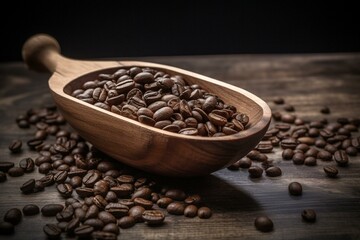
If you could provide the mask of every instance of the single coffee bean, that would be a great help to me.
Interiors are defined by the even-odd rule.
[[[108,202],[100,195],[96,195],[95,197],[94,195],[93,202],[99,209],[105,209],[106,205],[108,205]]]
[[[279,97],[275,97],[273,101],[274,103],[280,105],[285,103],[285,100],[283,98]]]
[[[132,201],[134,201],[135,205],[141,206],[145,208],[147,210],[151,209],[153,205],[153,202],[149,200],[141,198],[136,198]]]
[[[90,206],[86,213],[84,218],[86,219],[95,218],[98,216],[99,212],[99,208],[95,205],[94,204]]]
[[[111,223],[107,224],[103,227],[102,231],[112,233],[118,235],[119,235],[120,231],[118,225],[114,223]]]
[[[256,229],[262,232],[267,232],[272,231],[274,226],[272,220],[266,216],[260,216],[255,219],[255,225]]]
[[[185,199],[186,197],[186,196],[185,192],[179,189],[169,189],[165,194],[165,196],[177,201],[181,201]]]
[[[23,169],[20,167],[13,167],[11,168],[7,171],[7,172],[9,176],[14,177],[19,177],[23,175],[24,175],[24,169]]]
[[[293,149],[297,148],[296,147],[299,143],[297,139],[295,138],[293,138],[289,137],[291,138],[286,138],[282,140],[281,140],[280,144],[283,149],[287,149],[288,148]]]
[[[299,153],[295,153],[293,156],[293,163],[296,165],[300,165],[304,164],[305,156],[302,152],[297,152]]]
[[[68,183],[62,183],[58,184],[56,188],[57,188],[58,191],[62,197],[67,198],[71,196],[73,191],[73,190],[72,186]]]
[[[14,167],[14,163],[12,162],[0,162],[0,171],[4,172],[8,172],[8,170]]]
[[[38,171],[39,169],[39,173],[44,174],[50,173],[48,172],[52,169],[52,165],[48,162],[44,162],[46,163],[43,163],[39,166]]]
[[[297,196],[302,195],[302,185],[300,183],[296,182],[291,182],[288,187],[289,193],[292,195]]]
[[[40,210],[38,206],[34,204],[28,204],[23,207],[22,211],[25,216],[29,216],[39,214]]]
[[[89,238],[94,230],[94,228],[93,227],[89,225],[84,224],[80,226],[76,228],[75,228],[74,232],[77,237],[82,238]]]
[[[309,166],[314,166],[318,163],[317,162],[316,158],[309,156],[310,157],[306,157],[304,161],[304,165]]]
[[[198,217],[203,219],[207,219],[211,217],[212,216],[212,212],[210,208],[206,207],[200,207],[198,210]]]
[[[282,153],[282,158],[285,160],[291,160],[293,157],[294,153],[292,149],[288,148],[286,149],[284,149]]]
[[[324,171],[328,177],[333,178],[337,177],[338,173],[338,171],[336,167],[331,166],[328,166],[323,168],[324,170]]]
[[[79,187],[75,189],[76,192],[80,198],[84,198],[89,197],[94,195],[94,191],[93,188],[81,187]]]
[[[129,228],[135,225],[136,223],[136,221],[134,217],[130,216],[125,216],[123,217],[118,220],[118,225],[119,227],[124,229]]]
[[[68,234],[73,234],[76,228],[79,227],[80,223],[80,219],[76,217],[72,219],[67,223],[65,230]]]
[[[21,151],[22,143],[22,141],[17,139],[18,140],[13,140],[10,144],[8,148],[9,148],[9,150],[13,153],[17,153]]]
[[[35,166],[34,160],[30,158],[26,158],[22,159],[19,163],[19,167],[23,169],[24,169],[25,172],[28,173],[33,171]]]
[[[104,226],[104,224],[100,219],[96,218],[92,218],[85,220],[85,222],[83,224],[92,226],[95,230],[99,230],[103,228]]]
[[[294,112],[295,110],[294,106],[290,105],[291,104],[287,104],[284,106],[284,110],[288,112]]]
[[[281,117],[281,121],[285,123],[289,123],[291,124],[295,122],[296,116],[289,114],[282,114]]]
[[[90,170],[83,178],[82,180],[84,185],[87,187],[93,187],[95,183],[99,180],[100,180],[101,176],[101,173],[98,171],[94,170]]]
[[[17,225],[22,219],[22,215],[21,211],[17,208],[11,208],[5,213],[3,221],[8,222],[14,225]]]
[[[72,211],[66,210],[64,210],[56,214],[56,218],[58,222],[66,221],[67,222],[71,220],[73,216],[74,212]]]
[[[349,148],[345,148],[347,149],[345,150],[348,155],[351,156],[356,156],[358,151],[355,147],[351,146],[347,147]]]
[[[196,216],[197,216],[198,209],[197,206],[193,205],[190,205],[186,206],[186,207],[184,211],[184,216],[191,218],[195,217]]]
[[[319,151],[317,155],[317,158],[324,161],[328,161],[332,160],[332,154],[330,152],[323,150],[321,151]]]
[[[0,221],[0,235],[8,235],[13,234],[15,229],[13,224],[12,224],[8,222],[6,222]]]
[[[165,216],[161,211],[157,210],[145,210],[142,215],[143,220],[148,224],[151,225],[158,225],[164,222]]]
[[[64,206],[60,204],[48,204],[46,205],[41,208],[41,212],[43,216],[54,216],[58,213],[62,211],[64,208]]]
[[[54,181],[57,183],[64,183],[67,178],[68,174],[68,172],[66,171],[61,171],[57,172],[54,176]]]
[[[150,200],[151,199],[151,195],[152,191],[150,188],[145,187],[140,189],[139,189],[133,193],[132,198],[133,199],[138,198],[138,197]]]
[[[168,212],[169,213],[175,215],[183,215],[185,209],[185,205],[183,203],[179,202],[173,202],[169,204],[166,209]]]
[[[201,205],[202,200],[200,195],[196,194],[195,194],[188,196],[184,201],[185,203],[190,205],[191,204],[198,206],[200,203]]]
[[[53,224],[46,224],[43,228],[44,233],[46,234],[48,238],[52,239],[59,238],[61,234],[61,230],[57,225]]]
[[[33,192],[33,191],[35,187],[35,179],[30,179],[24,183],[20,188],[21,191],[26,194],[29,193]]]
[[[0,172],[0,183],[3,182],[5,182],[7,179],[6,173],[5,173],[1,171]]]
[[[303,219],[307,222],[315,222],[316,220],[316,214],[315,210],[311,209],[306,209],[302,211],[301,215]]]
[[[343,167],[347,165],[348,165],[349,159],[346,152],[343,150],[338,150],[340,151],[336,151],[333,156],[334,158],[334,159],[338,165],[338,166]]]
[[[280,168],[275,166],[274,167],[270,167],[265,170],[267,171],[265,171],[267,176],[272,177],[277,177],[282,175],[282,172]]]
[[[257,166],[253,166],[248,169],[249,175],[252,178],[259,178],[261,177],[263,173],[263,169]]]
[[[106,211],[101,211],[100,213],[99,211],[98,217],[105,225],[109,223],[116,223],[117,221],[115,217],[110,213]]]
[[[169,204],[173,202],[173,199],[172,199],[168,197],[164,197],[160,198],[157,202],[157,205],[162,208],[166,208]]]
[[[104,180],[100,180],[95,183],[93,188],[95,196],[96,195],[100,195],[104,197],[105,197],[110,188],[110,186],[108,182]]]

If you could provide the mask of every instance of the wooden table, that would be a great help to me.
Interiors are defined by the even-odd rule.
[[[199,192],[214,212],[213,217],[205,221],[198,218],[189,219],[182,216],[170,216],[166,218],[166,223],[160,227],[152,228],[140,223],[130,229],[122,230],[119,239],[338,239],[360,239],[360,157],[351,157],[349,166],[340,170],[339,177],[335,179],[326,178],[321,167],[329,163],[319,162],[318,167],[294,166],[291,161],[282,161],[279,149],[275,149],[274,153],[267,155],[284,171],[281,177],[271,178],[264,176],[260,179],[249,179],[246,170],[232,171],[224,169],[205,177],[183,180],[185,187],[190,191]],[[172,65],[215,78],[243,88],[263,98],[275,110],[282,107],[272,105],[271,100],[276,96],[283,96],[287,102],[295,107],[297,115],[302,118],[319,120],[325,117],[331,122],[340,117],[360,117],[360,53],[349,54],[272,55],[187,56],[181,57],[157,57],[137,59]],[[17,115],[32,107],[40,107],[45,103],[52,101],[47,84],[48,74],[41,74],[28,71],[22,63],[1,63],[0,68],[0,113],[1,119],[0,160],[18,162],[26,156],[37,156],[35,152],[28,151],[26,146],[20,155],[11,155],[7,148],[11,140],[19,138],[25,141],[31,138],[33,130],[24,131],[17,127],[14,120]],[[29,178],[38,178],[42,175],[36,171],[18,178],[8,177],[7,181],[0,184],[0,213],[1,219],[7,208],[14,207],[22,208],[26,203],[37,203],[41,208],[45,203],[62,202],[54,186],[42,192],[30,195],[22,195],[18,187]],[[42,227],[45,223],[57,221],[53,218],[38,216],[24,217],[22,222],[16,226],[16,234],[7,237],[0,235],[0,239],[45,239]],[[253,225],[255,217],[262,214],[268,215],[274,222],[274,231],[267,233],[258,232]],[[302,183],[304,191],[302,197],[293,197],[288,194],[287,187],[292,180]],[[300,212],[306,208],[314,208],[318,216],[316,223],[309,224],[302,221]],[[331,115],[322,115],[319,110],[325,105],[331,108]]]

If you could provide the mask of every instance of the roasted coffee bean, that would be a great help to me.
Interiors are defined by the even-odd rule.
[[[68,174],[67,171],[61,171],[57,172],[54,176],[54,181],[57,183],[64,183],[67,178]]]
[[[20,188],[21,191],[26,194],[29,193],[33,192],[33,191],[35,187],[35,179],[30,179],[24,183]]]
[[[106,200],[100,195],[96,195],[95,197],[94,195],[93,202],[99,209],[105,209],[106,205],[108,204]]]
[[[80,226],[76,228],[75,228],[74,232],[77,237],[82,238],[89,238],[94,230],[94,228],[93,227],[89,225],[84,224]]]
[[[86,219],[95,218],[97,217],[99,212],[99,208],[97,206],[93,204],[93,205],[90,206],[86,213],[84,218]]]
[[[347,148],[345,149],[347,150],[345,150],[348,155],[351,156],[356,156],[358,152],[358,151],[355,147],[351,146]]]
[[[191,204],[195,205],[199,206],[197,205],[201,204],[202,200],[200,195],[196,194],[194,194],[189,196],[183,201],[187,204]]]
[[[138,198],[138,197],[150,200],[151,199],[151,195],[152,191],[150,188],[144,187],[140,189],[139,189],[133,193],[132,198],[133,199]]]
[[[289,193],[292,195],[297,196],[302,195],[302,185],[300,183],[296,182],[291,182],[288,187]]]
[[[5,213],[4,218],[3,220],[12,224],[15,225],[19,224],[22,219],[22,215],[21,211],[17,208],[11,208]]]
[[[296,165],[300,165],[304,164],[305,158],[306,156],[301,152],[296,153],[294,154],[292,159],[294,164]]]
[[[133,191],[133,189],[134,189],[132,184],[122,184],[119,186],[110,188],[110,190],[114,192],[119,198],[129,197]]]
[[[265,170],[267,171],[265,171],[267,176],[272,177],[277,177],[282,175],[282,172],[280,168],[275,166],[276,167],[270,167]]]
[[[8,172],[9,169],[13,168],[15,164],[12,162],[8,162],[4,161],[6,162],[0,162],[0,171],[7,172]]]
[[[49,239],[55,239],[60,238],[61,232],[61,230],[57,225],[53,224],[46,224],[43,228],[44,233],[46,234]]]
[[[210,218],[212,216],[212,212],[210,208],[206,207],[201,207],[199,208],[197,213],[199,218],[206,219]]]
[[[42,163],[39,167],[38,169],[39,173],[44,174],[50,173],[48,172],[52,169],[52,165],[48,162],[44,162],[46,163]]]
[[[275,104],[280,104],[278,105],[283,104],[285,103],[285,102],[283,98],[279,97],[275,97],[273,101]]]
[[[64,208],[64,206],[60,204],[48,204],[46,205],[41,208],[41,212],[43,216],[54,216],[58,213],[62,211]]]
[[[248,169],[249,175],[252,178],[259,178],[261,177],[263,173],[263,169],[257,166],[253,166]]]
[[[273,149],[273,147],[270,141],[261,141],[256,147],[257,150],[261,153],[271,153]]]
[[[98,217],[105,225],[109,223],[116,223],[117,221],[115,217],[110,213],[106,211],[101,211],[100,213],[99,211]]]
[[[74,212],[66,210],[65,210],[63,211],[62,211],[56,214],[56,218],[58,222],[66,221],[67,222],[71,220],[73,216]]]
[[[34,170],[35,164],[33,160],[34,159],[29,158],[25,158],[23,159],[19,162],[19,166],[27,173],[32,172]]]
[[[336,167],[331,166],[328,166],[323,168],[324,170],[324,171],[328,177],[333,178],[337,177],[338,173],[338,171]]]
[[[109,212],[110,213],[117,218],[120,218],[127,215],[129,211],[129,207],[120,203],[110,203],[105,207],[105,211]]]
[[[162,224],[165,218],[165,216],[161,211],[157,210],[146,210],[142,213],[142,217],[145,222],[149,225],[158,225]]]
[[[143,198],[136,198],[132,201],[134,201],[135,205],[141,206],[147,210],[152,208],[153,204],[153,202],[149,200],[147,200]]]
[[[301,215],[303,220],[305,220],[307,222],[315,222],[316,220],[316,214],[315,210],[311,209],[306,209],[302,211]]]
[[[8,170],[7,172],[9,176],[14,177],[19,177],[23,175],[24,175],[24,169],[23,169],[20,167],[13,167],[9,169]]]
[[[104,226],[104,224],[100,219],[96,218],[92,218],[85,220],[85,222],[83,224],[92,226],[95,230],[99,230],[103,228]]]
[[[181,201],[185,199],[186,197],[186,196],[185,192],[179,189],[169,189],[165,194],[165,196],[170,198],[174,200]]]
[[[6,173],[5,173],[1,171],[0,172],[0,183],[3,182],[5,182],[7,179]]]
[[[112,191],[108,191],[105,197],[105,199],[108,203],[115,202],[113,203],[118,202],[118,198],[116,194]]]
[[[68,183],[62,183],[58,184],[56,188],[57,188],[58,191],[62,197],[67,198],[71,196],[73,191],[73,190],[72,186]]]
[[[98,171],[94,170],[90,170],[83,178],[82,180],[84,185],[87,187],[93,187],[95,183],[99,180],[100,180],[101,176],[101,173]]]
[[[289,114],[282,114],[281,117],[281,121],[285,123],[290,123],[290,124],[295,122],[296,116]]]
[[[21,151],[22,143],[22,141],[18,139],[17,140],[13,140],[8,147],[11,152],[13,153],[17,153]]]
[[[22,211],[25,216],[29,216],[39,214],[40,210],[38,206],[34,204],[28,204],[23,207]]]
[[[160,198],[157,202],[157,205],[162,208],[166,208],[169,204],[173,202],[173,199],[172,199],[168,197],[164,197]]]
[[[307,152],[306,150],[305,157],[311,156],[314,157],[317,157],[317,155],[319,151],[320,150],[318,150],[314,148],[310,148]]]
[[[28,144],[29,148],[35,150],[36,147],[41,145],[42,143],[43,145],[43,141],[38,139],[32,139],[28,141],[27,142],[27,146]]]
[[[272,221],[269,217],[265,216],[260,216],[255,219],[255,225],[256,229],[262,232],[268,232],[272,231],[274,226]]]
[[[8,222],[6,222],[0,221],[0,235],[8,235],[13,234],[15,229],[13,224],[12,224]]]
[[[135,217],[129,216],[125,216],[121,218],[118,221],[118,225],[119,227],[124,229],[129,228],[135,225],[136,223],[135,219],[133,218]]]
[[[334,159],[338,165],[338,166],[343,167],[347,165],[349,161],[349,159],[346,152],[343,150],[338,150],[340,151],[336,151],[333,156],[334,158]]]
[[[72,219],[67,223],[65,230],[68,234],[73,234],[76,228],[78,228],[80,224],[80,219],[76,217]]]
[[[324,161],[328,161],[332,160],[332,154],[330,152],[323,150],[321,151],[319,151],[317,155],[317,158]]]
[[[198,209],[197,206],[193,205],[190,205],[186,206],[186,207],[184,211],[184,216],[187,217],[192,218],[196,216],[197,216]]]
[[[108,182],[104,180],[100,180],[96,182],[93,189],[94,190],[94,194],[96,195],[100,195],[104,197],[105,197],[110,188],[110,186]]]
[[[291,160],[293,158],[294,154],[293,150],[289,148],[285,149],[284,149],[282,153],[282,158],[285,160]]]
[[[315,158],[311,156],[307,157],[306,157],[304,161],[304,165],[309,166],[314,166],[318,163],[317,162],[316,158]]]
[[[173,202],[169,204],[166,209],[168,213],[175,215],[182,215],[184,214],[185,206],[183,203],[179,202]]]
[[[134,206],[130,208],[128,213],[129,215],[130,216],[134,218],[136,222],[142,222],[143,220],[142,218],[142,214],[145,210],[145,208],[141,206]]]
[[[297,139],[293,138],[288,138],[281,140],[280,144],[283,149],[289,149],[287,148],[293,149],[297,148],[296,147],[299,143]]]
[[[118,225],[114,223],[108,223],[110,224],[106,224],[103,228],[102,231],[112,233],[118,235],[120,232]]]
[[[295,110],[294,106],[290,105],[291,104],[287,104],[284,106],[284,110],[288,112],[294,112]]]

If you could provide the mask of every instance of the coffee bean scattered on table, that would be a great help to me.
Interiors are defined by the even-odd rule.
[[[307,222],[315,222],[316,220],[316,213],[314,209],[307,209],[303,210],[301,214],[302,218],[303,219]]]
[[[297,196],[302,195],[302,185],[300,183],[296,182],[291,182],[288,187],[288,190],[291,195]]]
[[[268,232],[272,231],[274,226],[272,221],[269,217],[265,216],[260,216],[256,218],[254,223],[257,230],[261,231],[262,232]]]

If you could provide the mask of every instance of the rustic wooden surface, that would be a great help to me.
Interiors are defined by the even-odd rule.
[[[321,161],[316,167],[296,166],[288,161],[282,161],[277,149],[269,156],[284,171],[281,177],[271,178],[264,176],[258,180],[249,179],[246,171],[231,171],[224,169],[205,177],[182,180],[181,184],[190,192],[199,192],[214,213],[211,219],[203,220],[198,218],[190,219],[180,216],[169,216],[161,227],[151,228],[143,224],[138,224],[133,228],[122,230],[119,239],[360,239],[360,157],[351,157],[349,167],[340,168],[339,179],[328,179],[324,175]],[[143,58],[138,60],[151,61],[175,66],[215,78],[243,88],[259,96],[269,102],[276,96],[282,95],[287,102],[295,106],[297,115],[305,119],[321,119],[325,117],[331,121],[339,117],[360,117],[360,54],[317,54],[313,55],[264,55],[163,57]],[[28,151],[26,146],[21,154],[10,154],[7,148],[11,140],[19,138],[25,141],[31,138],[33,130],[22,130],[17,127],[14,120],[17,115],[34,106],[39,107],[52,100],[47,84],[48,74],[41,74],[28,71],[22,63],[0,64],[0,161],[12,161],[17,163],[24,157],[38,155],[34,152]],[[54,186],[42,192],[30,195],[22,195],[18,187],[29,178],[38,178],[42,175],[36,171],[18,178],[8,177],[7,181],[0,184],[0,217],[2,218],[7,208],[14,207],[22,208],[26,203],[37,203],[41,208],[45,203],[62,202]],[[48,218],[39,215],[31,217],[24,217],[21,223],[16,226],[16,234],[6,237],[0,235],[0,239],[45,239],[42,227],[45,223],[56,222],[55,218]],[[273,220],[275,228],[271,233],[262,233],[254,229],[254,218],[261,214],[266,214]],[[303,195],[299,197],[290,197],[286,188],[291,181],[298,181],[303,184]],[[318,217],[316,223],[309,224],[302,221],[300,214],[304,208],[316,209]],[[331,108],[331,115],[322,115],[319,111],[324,104]]]

